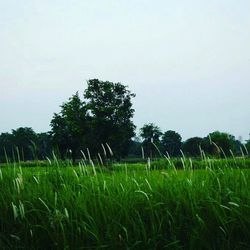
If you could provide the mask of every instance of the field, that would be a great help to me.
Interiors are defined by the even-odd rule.
[[[106,168],[102,166],[89,165],[82,161],[75,167],[69,162],[61,162],[56,159],[47,162],[27,163],[19,163],[2,165],[0,169],[0,249],[144,249],[250,249],[250,194],[249,190],[250,172],[250,159],[246,158],[222,159],[217,160],[207,159],[199,160],[182,159],[133,164],[114,164]]]

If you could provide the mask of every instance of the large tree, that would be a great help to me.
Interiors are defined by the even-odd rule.
[[[72,96],[69,100],[61,105],[61,110],[59,114],[55,113],[51,122],[51,126],[52,128],[51,133],[54,146],[58,147],[62,157],[64,157],[67,152],[72,153],[73,162],[75,160],[81,148],[82,147],[86,146],[87,135],[89,130],[88,121],[89,123],[89,118],[85,102],[80,99],[78,92]]]
[[[111,147],[117,158],[124,156],[128,153],[129,147],[131,140],[134,135],[135,126],[132,121],[134,111],[131,100],[135,95],[128,90],[127,87],[119,83],[114,83],[106,81],[101,81],[97,79],[92,79],[87,82],[87,88],[84,92],[84,100],[81,100],[78,93],[72,96],[67,103],[62,104],[60,113],[55,114],[51,122],[52,132],[52,137],[55,145],[57,145],[63,157],[70,149],[74,160],[77,157],[81,149],[89,148],[92,155],[96,155],[103,150],[105,146],[107,153]]]
[[[167,151],[170,156],[176,156],[180,155],[180,152],[182,144],[182,138],[180,134],[174,131],[170,130],[167,130],[163,135],[161,140],[163,147],[164,151]]]
[[[92,135],[91,140],[93,149],[98,150],[102,144],[108,143],[114,151],[116,157],[120,157],[125,156],[128,152],[132,137],[135,135],[135,126],[132,120],[134,113],[131,100],[135,95],[128,90],[128,88],[120,83],[115,83],[107,81],[101,81],[97,79],[92,79],[88,81],[88,86],[84,93],[84,97],[86,101],[88,109],[91,115],[91,123]]]

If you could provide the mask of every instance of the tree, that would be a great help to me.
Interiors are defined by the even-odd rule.
[[[49,133],[40,133],[38,134],[34,132],[32,128],[25,127],[21,127],[14,130],[14,128],[11,133],[4,133],[0,134],[0,162],[6,162],[7,160],[14,161],[20,160],[23,161],[37,159],[43,159],[47,156],[50,155],[52,150],[51,145],[51,139]]]
[[[82,101],[77,93],[70,98],[68,102],[64,103],[61,107],[60,113],[55,114],[51,122],[52,131],[51,134],[53,139],[54,145],[57,145],[62,156],[65,156],[68,151],[71,149],[73,161],[78,155],[81,148],[84,149],[89,148],[92,154],[97,154],[107,142],[107,147],[111,147],[118,158],[126,155],[128,152],[132,137],[136,134],[134,133],[135,127],[132,121],[134,110],[132,106],[131,100],[135,95],[130,92],[127,87],[119,83],[106,82],[95,79],[87,81],[88,85],[87,88],[84,92],[84,100]]]
[[[132,121],[134,113],[131,100],[135,95],[128,90],[127,87],[119,83],[115,83],[107,81],[101,81],[97,79],[92,79],[88,81],[88,86],[84,93],[84,97],[86,101],[87,107],[91,115],[91,124],[92,134],[91,138],[93,151],[98,151],[98,147],[100,148],[101,144],[109,144],[118,158],[127,155],[132,138],[135,134],[135,126]]]
[[[165,132],[162,137],[161,142],[163,146],[164,152],[167,151],[170,156],[176,156],[180,155],[180,152],[182,144],[182,138],[179,133],[176,132],[171,130],[169,130]]]
[[[184,152],[185,153],[186,153],[191,156],[195,156],[196,157],[200,155],[200,147],[202,147],[203,139],[204,138],[197,137],[193,137],[188,139],[183,143],[182,148]]]
[[[51,126],[52,128],[51,133],[54,146],[57,146],[60,152],[63,158],[67,152],[71,152],[73,161],[74,161],[79,153],[81,147],[86,146],[87,135],[89,128],[88,126],[89,118],[85,102],[80,99],[78,92],[69,99],[69,100],[61,105],[61,110],[59,114],[55,113],[51,122]]]
[[[153,153],[156,149],[155,146],[159,148],[160,146],[161,148],[160,142],[160,138],[162,135],[160,128],[152,123],[147,123],[149,124],[145,124],[140,130],[140,136],[142,137],[143,141],[142,145],[143,145],[145,156],[152,158],[153,154]]]
[[[12,145],[14,148],[14,152],[13,156],[15,159],[13,160],[18,160],[16,159],[20,158],[20,160],[31,160],[37,157],[37,146],[36,148],[37,142],[37,136],[33,129],[28,127],[21,127],[14,130],[12,130]]]
[[[6,162],[7,159],[5,158],[10,158],[12,157],[13,141],[13,135],[9,133],[1,133],[0,138],[0,162]]]
[[[231,152],[236,153],[237,151],[236,141],[234,136],[227,133],[217,131],[210,133],[205,139],[204,137],[203,146],[204,148],[207,153],[212,155],[224,157],[227,156],[231,156]]]

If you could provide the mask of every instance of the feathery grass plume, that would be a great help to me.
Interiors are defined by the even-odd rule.
[[[57,167],[59,167],[59,163],[55,153],[53,149],[52,153],[53,159],[54,164],[55,163]]]
[[[162,154],[161,151],[159,149],[156,144],[152,141],[153,142],[151,142],[156,149],[160,156],[161,158]]]
[[[1,166],[0,168],[0,180],[2,181],[3,180],[3,176]]]
[[[151,186],[148,180],[145,178],[145,182],[146,182],[151,192],[152,191],[153,191]]]
[[[33,176],[33,178],[37,184],[39,184],[39,180],[35,177],[37,176]]]
[[[183,151],[180,149],[181,154],[184,160],[186,159],[186,158]]]
[[[19,210],[21,219],[24,219],[25,217],[25,212],[24,205],[19,199]]]
[[[20,154],[19,153],[19,149],[16,145],[15,147],[15,151],[16,149],[18,163],[21,163]]]
[[[182,154],[181,160],[183,167],[184,171],[186,169],[186,165],[185,162],[186,164],[186,159],[184,154],[182,150],[180,148],[181,156]]]
[[[146,170],[146,172],[149,174],[151,167],[151,161],[149,156],[147,159]]]
[[[241,146],[240,145],[240,150],[242,158],[245,158],[245,155],[243,150]]]
[[[114,155],[112,150],[108,143],[106,143],[106,145],[109,151],[111,157],[115,156]]]
[[[45,159],[46,158],[50,166],[52,165],[51,161],[46,155]]]
[[[220,148],[221,152],[222,152],[225,159],[227,159],[227,157],[223,149],[222,148],[221,146]]]
[[[38,200],[42,203],[49,213],[51,213],[51,211],[48,206],[42,198],[38,197]]]
[[[247,148],[244,143],[243,146],[245,150],[247,155],[249,155],[249,153]]]
[[[141,149],[142,159],[145,159],[144,150],[143,146],[141,146]]]
[[[65,206],[64,211],[65,215],[68,220],[69,218],[69,214],[67,208]]]
[[[11,203],[13,211],[14,219],[15,221],[18,217],[18,209],[16,205],[12,202]]]
[[[87,161],[87,159],[85,154],[81,149],[80,151],[82,155],[84,160]]]
[[[74,170],[76,169],[72,169],[73,172],[77,179],[78,181],[79,179],[79,177],[76,171]]]
[[[10,164],[9,160],[6,149],[4,146],[4,152],[5,160],[7,164],[8,167]]]
[[[58,197],[57,192],[54,192],[54,203],[55,209],[57,206],[57,199]]]
[[[189,161],[190,165],[189,170],[192,171],[194,170],[193,163],[193,162],[191,158],[189,158]]]
[[[91,164],[94,176],[96,176],[97,175],[94,163],[91,159],[90,161],[90,165]]]
[[[98,153],[98,157],[102,167],[103,165],[104,167],[103,161],[101,157],[100,153]]]
[[[120,184],[119,184],[123,192],[125,192],[125,189],[123,185],[122,184],[121,182]]]
[[[87,147],[87,153],[89,162],[91,162],[91,157],[89,149]]]
[[[101,144],[104,154],[105,157],[107,157],[106,149],[105,148],[103,144]]]

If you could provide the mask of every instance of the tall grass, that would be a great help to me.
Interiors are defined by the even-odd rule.
[[[180,171],[173,160],[164,161],[160,167],[149,161],[144,164],[130,165],[122,164],[113,166],[112,170],[106,170],[93,164],[89,166],[83,161],[76,167],[69,162],[63,167],[59,161],[55,158],[42,167],[24,167],[18,163],[6,166],[0,168],[0,249],[7,249],[19,248],[28,249],[176,249],[250,249],[250,196],[249,189],[250,171],[247,167],[246,159],[233,159],[231,165],[223,160],[203,160],[204,168],[195,171],[195,162],[185,159],[180,160],[182,165]]]

